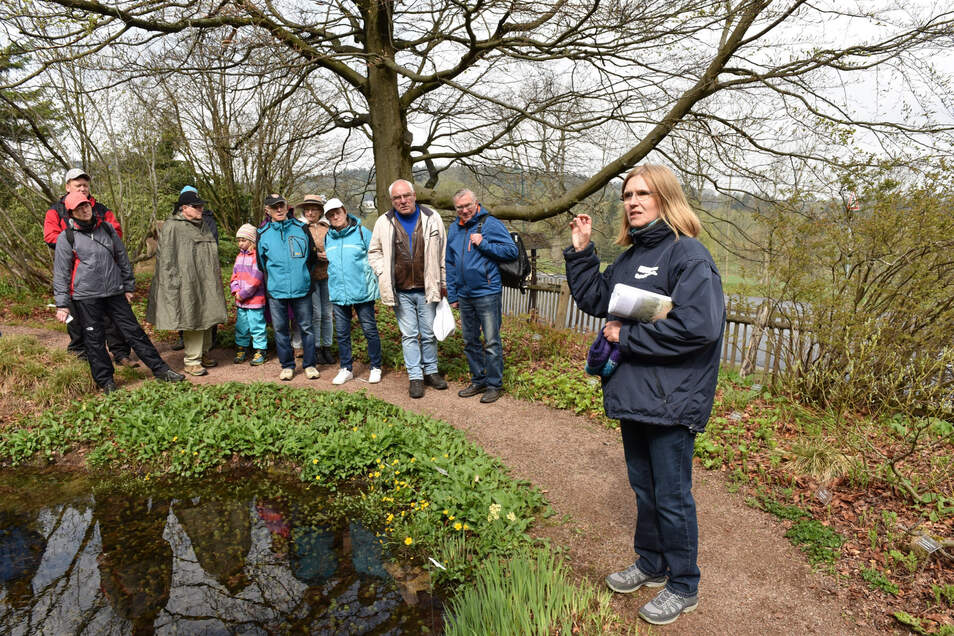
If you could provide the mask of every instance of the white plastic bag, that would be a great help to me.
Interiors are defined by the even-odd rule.
[[[433,331],[438,341],[444,340],[453,333],[456,327],[454,316],[451,308],[446,298],[442,298],[437,307],[436,313],[433,325]]]

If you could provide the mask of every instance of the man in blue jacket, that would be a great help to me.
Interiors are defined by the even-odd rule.
[[[265,273],[267,300],[275,333],[277,354],[282,368],[279,378],[284,381],[293,380],[295,365],[295,354],[290,342],[289,323],[289,310],[301,329],[303,352],[303,367],[307,379],[319,378],[312,326],[312,314],[310,294],[311,280],[310,273],[317,259],[316,249],[310,234],[304,223],[288,216],[289,209],[284,198],[276,193],[265,197],[265,212],[271,220],[258,229],[257,260],[260,269]]]
[[[500,334],[502,285],[497,262],[514,260],[518,255],[518,249],[504,225],[476,202],[474,192],[462,188],[452,198],[458,217],[449,229],[445,259],[448,301],[460,311],[465,351],[471,375],[470,385],[457,393],[461,397],[470,397],[482,393],[481,403],[491,403],[497,400],[502,392],[503,358]],[[484,345],[479,341],[483,331]]]

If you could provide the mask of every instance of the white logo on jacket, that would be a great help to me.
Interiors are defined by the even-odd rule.
[[[643,279],[648,277],[657,275],[659,267],[650,267],[639,265],[636,273],[634,276],[635,279]]]

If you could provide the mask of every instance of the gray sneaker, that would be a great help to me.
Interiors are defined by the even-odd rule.
[[[696,609],[698,605],[698,595],[687,597],[680,596],[664,588],[656,597],[644,605],[639,611],[640,617],[654,625],[664,625],[674,622],[681,614],[690,612]]]
[[[642,572],[635,563],[624,570],[608,575],[605,580],[609,588],[618,593],[631,593],[643,587],[660,587],[666,584],[667,576],[650,576]]]

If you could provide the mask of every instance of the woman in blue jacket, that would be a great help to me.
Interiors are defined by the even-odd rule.
[[[638,501],[634,544],[637,560],[632,566],[609,575],[605,581],[615,592],[628,593],[644,587],[666,587],[640,610],[640,616],[652,624],[667,624],[697,607],[699,572],[697,561],[698,530],[695,505],[691,490],[691,471],[695,435],[706,428],[715,393],[726,314],[720,275],[707,249],[696,239],[702,228],[674,174],[664,166],[646,164],[627,173],[622,188],[623,214],[617,244],[631,246],[603,272],[591,241],[592,220],[581,214],[571,222],[572,246],[564,252],[568,283],[579,308],[593,316],[609,318],[602,331],[608,342],[617,343],[622,358],[614,374],[602,379],[606,415],[619,420],[629,480]],[[613,286],[619,283],[672,297],[672,308],[665,317],[651,322],[639,322],[607,315]]]
[[[346,212],[342,202],[336,198],[332,198],[325,205],[325,216],[331,225],[325,237],[325,250],[328,261],[328,275],[329,297],[333,307],[335,331],[339,350],[340,369],[332,383],[338,386],[354,378],[351,336],[352,313],[356,314],[366,339],[371,368],[369,374],[368,383],[377,383],[381,381],[382,351],[375,315],[375,300],[379,298],[377,279],[368,261],[367,254],[372,232],[362,227],[360,220]]]

